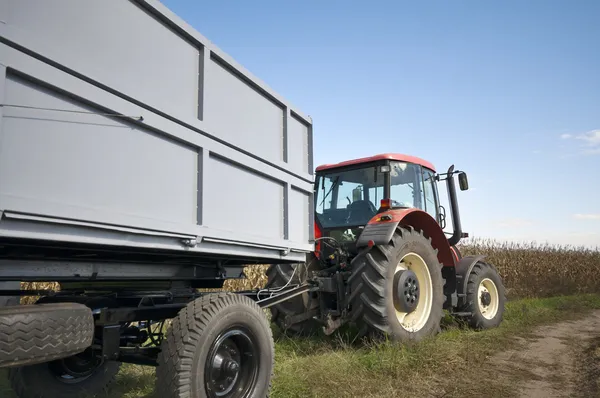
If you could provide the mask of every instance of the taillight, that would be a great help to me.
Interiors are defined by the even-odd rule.
[[[322,233],[316,221],[314,223],[314,235],[315,239],[318,239],[322,237]],[[318,240],[315,245],[315,254],[319,259],[319,254],[321,246],[321,242]]]

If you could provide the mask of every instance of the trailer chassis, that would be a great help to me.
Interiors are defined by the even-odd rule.
[[[79,303],[90,307],[94,316],[97,341],[90,347],[94,356],[104,361],[115,361],[142,365],[157,366],[157,356],[160,351],[160,342],[163,331],[155,334],[151,332],[152,325],[175,318],[188,303],[211,292],[198,292],[194,289],[178,288],[162,291],[121,291],[103,292],[99,287],[97,292],[72,290],[63,291],[47,290],[0,290],[0,296],[42,296],[35,304],[56,303]],[[284,289],[260,289],[237,291],[233,293],[248,297],[257,303],[261,309],[265,309],[305,293],[318,291],[319,287],[316,282],[311,281],[301,285]],[[140,346],[149,339],[151,340],[150,346]],[[259,296],[269,296],[264,299]],[[131,326],[134,322],[138,326]],[[127,345],[134,343],[133,347]]]

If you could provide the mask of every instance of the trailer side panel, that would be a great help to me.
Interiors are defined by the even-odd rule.
[[[0,239],[20,239],[113,245],[231,256],[249,259],[303,260],[303,253],[312,250],[312,121],[157,1],[143,0],[100,2],[89,0],[65,0],[57,3],[38,0],[0,1],[0,91]]]

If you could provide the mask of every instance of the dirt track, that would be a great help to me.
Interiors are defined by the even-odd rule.
[[[518,338],[514,349],[498,353],[490,359],[494,369],[498,373],[490,377],[505,376],[510,383],[520,383],[519,388],[522,397],[542,398],[561,397],[600,397],[598,389],[598,378],[600,374],[600,311],[595,311],[583,319],[563,322],[537,328],[532,335],[526,338]]]

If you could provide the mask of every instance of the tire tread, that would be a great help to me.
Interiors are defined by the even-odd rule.
[[[349,302],[351,306],[351,320],[359,325],[359,336],[374,335],[390,335],[391,329],[385,306],[385,286],[387,278],[387,267],[392,266],[393,250],[399,246],[403,240],[411,238],[421,239],[431,244],[431,239],[424,236],[423,232],[415,229],[411,226],[398,226],[390,242],[386,245],[374,246],[356,266],[349,278],[350,289]],[[442,293],[440,302],[433,302],[434,306],[442,306],[445,297]],[[444,313],[440,310],[440,316],[436,323],[440,323]],[[441,269],[443,265],[439,262],[434,265]],[[432,248],[437,254],[437,250]]]
[[[469,312],[473,315],[468,316],[467,319],[470,327],[476,330],[480,330],[488,328],[493,326],[487,325],[488,321],[478,314],[478,303],[476,302],[480,276],[485,273],[487,268],[497,277],[498,281],[494,281],[498,290],[500,305],[499,311],[501,312],[501,316],[494,325],[499,324],[502,320],[504,309],[504,305],[507,299],[506,294],[506,290],[499,276],[497,269],[493,264],[482,261],[478,261],[474,266],[467,278],[466,297],[465,304],[461,310],[461,312]]]
[[[94,333],[94,322],[91,310],[83,305],[74,303],[63,303],[59,304],[43,304],[0,308],[0,367],[28,365],[50,361],[70,356],[82,352],[92,344]]]

